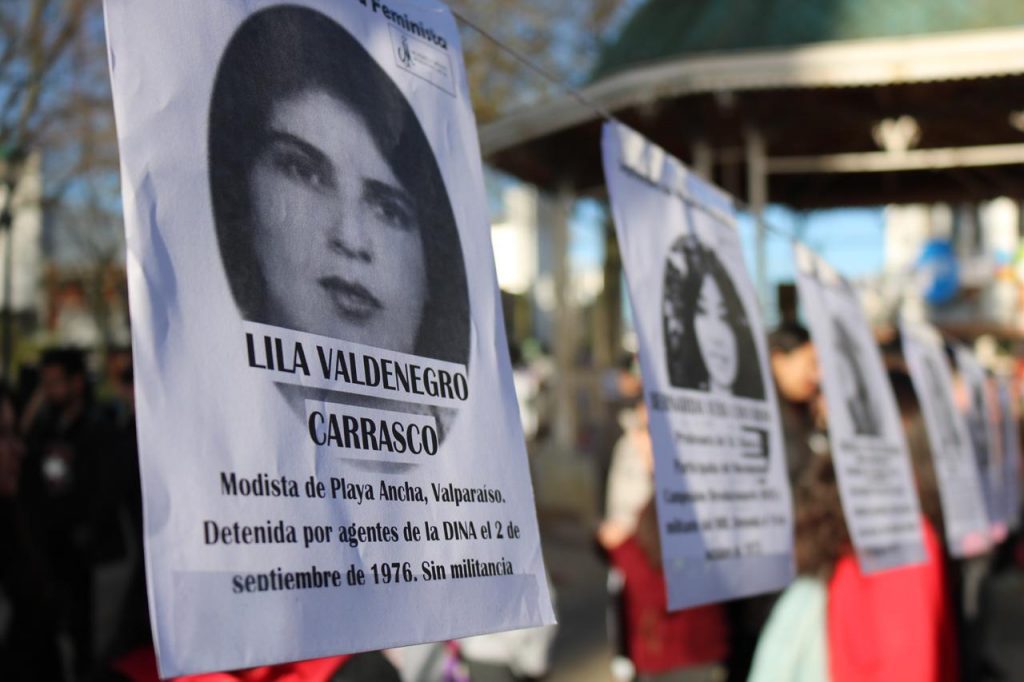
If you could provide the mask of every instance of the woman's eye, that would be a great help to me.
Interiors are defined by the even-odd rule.
[[[327,188],[330,181],[326,174],[320,169],[316,163],[299,154],[288,152],[282,152],[275,155],[274,160],[275,166],[287,177],[313,189],[320,190]]]
[[[410,213],[399,201],[386,198],[379,198],[373,202],[373,209],[376,215],[383,221],[394,227],[406,230],[411,230],[415,228],[414,222]]]

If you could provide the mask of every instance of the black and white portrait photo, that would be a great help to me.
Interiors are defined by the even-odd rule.
[[[931,356],[926,354],[922,358],[927,388],[933,402],[943,446],[951,450],[959,451],[962,446],[957,425],[958,416],[954,413],[949,392],[948,385],[935,361]]]
[[[990,443],[984,380],[974,381],[972,376],[968,380],[968,388],[970,396],[970,403],[966,415],[969,432],[973,445],[977,463],[980,470],[987,473],[990,459]]]
[[[396,84],[348,31],[322,13],[295,6],[278,6],[253,14],[235,31],[218,65],[209,112],[209,175],[217,240],[233,298],[243,319],[384,349],[462,364],[468,363],[470,331],[466,269],[452,207],[436,160],[416,114]]]
[[[663,281],[662,320],[669,382],[676,387],[755,399],[764,399],[765,392],[753,329],[735,285],[716,253],[693,235],[685,235],[673,241],[666,259]]]
[[[617,122],[605,122],[602,131],[602,160],[636,335],[653,460],[659,532],[668,608],[674,610],[776,590],[792,580],[792,509],[777,397],[770,387],[770,370],[757,293],[748,273],[732,198],[641,133]],[[727,499],[718,495],[723,475],[748,494]],[[732,526],[716,521],[725,515],[759,520]]]
[[[153,637],[162,679],[445,640],[553,623],[526,450],[507,346],[491,239],[484,171],[456,19],[441,0],[389,0],[385,3],[313,0],[103,0],[121,172],[136,400],[139,477],[147,523],[144,538]],[[479,546],[481,508],[469,500],[500,506],[502,533]],[[430,571],[455,571],[454,562],[474,580],[442,580]],[[438,604],[453,605],[459,613],[442,623],[432,616]],[[460,533],[440,533],[441,518]],[[281,622],[298,636],[281,637]]]
[[[843,402],[856,434],[867,436],[880,436],[882,428],[880,420],[873,404],[873,398],[864,371],[864,350],[856,340],[853,334],[839,318],[831,317],[835,344],[844,391]]]

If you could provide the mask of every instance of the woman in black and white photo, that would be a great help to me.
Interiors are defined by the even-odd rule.
[[[855,432],[859,435],[876,436],[881,435],[881,423],[873,404],[867,381],[864,375],[862,363],[862,349],[846,326],[838,318],[832,317],[835,345],[843,387],[845,394],[843,401]]]
[[[220,61],[211,101],[209,137],[210,184],[220,253],[234,299],[244,319],[395,351],[463,364],[468,362],[470,335],[466,273],[454,216],[435,156],[414,111],[397,86],[351,34],[323,14],[296,6],[280,6],[253,14],[234,34]]]
[[[958,418],[951,407],[951,398],[948,388],[934,359],[929,355],[925,354],[922,358],[929,393],[935,407],[936,416],[943,446],[959,451],[962,446],[958,430],[956,426]]]
[[[988,471],[990,459],[990,446],[987,413],[988,408],[986,404],[985,395],[986,388],[983,382],[972,381],[965,373],[965,377],[970,395],[970,403],[967,409],[966,414],[969,434],[971,438],[979,470],[983,473],[983,479],[988,476]]]
[[[663,330],[669,379],[672,386],[756,399],[765,399],[761,367],[750,321],[734,284],[716,253],[690,234],[677,239],[670,248],[665,267],[662,307]]]

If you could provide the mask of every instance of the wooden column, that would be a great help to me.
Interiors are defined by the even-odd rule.
[[[768,201],[768,170],[766,149],[763,137],[756,128],[748,128],[745,132],[745,155],[747,175],[747,202],[755,227],[755,280],[762,307],[768,304],[769,300],[767,269],[767,233],[763,214]]]
[[[555,299],[554,322],[554,356],[556,371],[554,387],[555,399],[555,412],[553,424],[554,438],[559,450],[566,453],[573,452],[575,448],[577,419],[575,395],[575,375],[574,358],[577,344],[576,325],[576,306],[572,298],[569,257],[569,222],[576,197],[568,184],[562,184],[556,191],[553,210],[551,214],[553,273]]]

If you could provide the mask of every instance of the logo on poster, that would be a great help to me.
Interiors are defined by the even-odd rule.
[[[401,36],[400,44],[397,49],[397,56],[402,65],[408,68],[412,66],[412,55],[409,47],[407,37]]]

